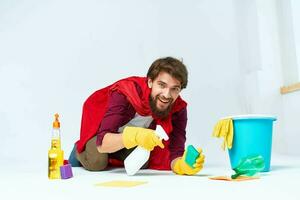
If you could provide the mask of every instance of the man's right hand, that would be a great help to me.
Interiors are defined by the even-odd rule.
[[[162,148],[164,148],[164,146],[160,138],[157,136],[156,135],[154,130],[145,128],[137,127],[125,127],[122,134],[122,138],[124,146],[128,149],[132,148],[136,146],[140,146],[144,148],[149,151],[151,151],[153,150],[155,146],[159,146]]]

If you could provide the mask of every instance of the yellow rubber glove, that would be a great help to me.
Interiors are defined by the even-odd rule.
[[[233,123],[231,118],[226,118],[228,119],[223,119],[219,121],[218,122],[215,126],[214,128],[213,135],[215,137],[219,137],[217,138],[223,137],[224,139],[222,146],[222,149],[225,150],[225,146],[227,146],[228,149],[230,149],[232,148],[233,134],[234,134],[233,129]]]
[[[172,168],[173,172],[179,175],[192,175],[196,174],[202,170],[204,163],[205,157],[202,153],[202,150],[203,149],[199,148],[197,149],[200,154],[200,155],[196,160],[195,164],[192,166],[195,168],[190,167],[185,161],[185,157],[186,157],[187,150],[186,149],[182,157],[175,160]]]
[[[144,148],[149,151],[151,151],[153,150],[155,146],[159,146],[162,148],[164,148],[164,146],[160,138],[156,135],[154,130],[145,128],[137,127],[125,127],[122,134],[122,138],[124,146],[128,149],[132,148],[136,146],[140,146]]]

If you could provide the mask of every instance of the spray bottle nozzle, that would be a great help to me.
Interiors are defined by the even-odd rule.
[[[55,117],[55,121],[53,123],[53,128],[60,128],[60,123],[58,117],[59,119],[59,114],[57,113],[53,116]]]

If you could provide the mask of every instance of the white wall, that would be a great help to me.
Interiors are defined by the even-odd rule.
[[[150,64],[157,58],[163,56],[173,56],[184,59],[189,71],[189,85],[182,95],[189,102],[188,144],[198,145],[204,148],[208,163],[219,162],[226,162],[227,155],[219,149],[221,141],[211,137],[213,126],[220,117],[243,113],[265,113],[277,115],[278,119],[274,128],[274,152],[295,152],[297,141],[288,139],[295,137],[298,130],[295,125],[298,114],[297,101],[293,98],[279,96],[279,88],[282,84],[279,38],[276,5],[273,1],[230,1],[211,0],[197,1],[145,1],[133,0],[129,1],[85,1],[84,3],[75,1],[53,1],[49,2],[31,1],[24,2],[14,1],[0,2],[0,89],[1,93],[0,114],[1,136],[0,157],[33,162],[46,161],[46,156],[50,141],[53,114],[58,111],[61,115],[63,147],[68,156],[74,142],[78,139],[79,135],[82,103],[92,92],[120,78],[132,75],[145,75]]]
[[[157,58],[163,56],[174,56],[183,59],[189,70],[189,84],[183,95],[189,103],[188,144],[199,145],[203,147],[209,160],[215,158],[226,159],[227,155],[220,150],[220,141],[211,137],[212,129],[218,118],[227,115],[241,113],[241,104],[239,96],[240,88],[238,84],[240,80],[239,72],[235,22],[232,1],[176,1],[132,1],[87,1],[83,2],[75,1],[52,1],[48,2],[34,1],[2,1],[0,7],[1,19],[0,44],[0,86],[1,96],[0,113],[1,133],[2,139],[0,149],[0,157],[34,162],[45,161],[50,142],[52,120],[54,112],[59,112],[61,116],[63,148],[68,156],[74,142],[78,139],[80,124],[82,103],[93,91],[123,77],[134,75],[145,75],[150,64]],[[24,156],[25,151],[30,157]]]
[[[287,94],[282,96],[283,108],[284,128],[281,142],[283,147],[282,151],[286,153],[296,155],[300,155],[300,151],[299,148],[300,142],[297,138],[299,137],[300,129],[299,121],[300,115],[300,108],[299,104],[300,100],[300,91],[295,91],[297,92]],[[293,27],[292,32],[293,37],[294,41],[294,49],[290,50],[290,53],[295,55],[294,60],[295,66],[293,72],[297,78],[294,83],[296,82],[300,82],[300,16],[299,12],[300,6],[300,2],[296,0],[291,0],[287,1],[282,1],[286,4],[290,5],[290,10],[287,10],[290,12],[292,27]],[[283,66],[283,71],[287,71],[286,66]],[[291,50],[295,50],[292,53]]]
[[[182,58],[189,68],[189,84],[183,95],[189,103],[189,119],[187,144],[198,144],[204,148],[208,162],[222,162],[227,159],[227,154],[220,149],[221,140],[216,139],[211,137],[213,128],[219,118],[230,115],[239,114],[242,112],[240,92],[243,89],[239,87],[240,79],[240,69],[238,63],[238,50],[236,36],[236,27],[233,2],[229,1],[209,0],[211,1],[182,1],[174,5],[172,1],[162,1],[159,6],[160,10],[159,31],[159,54],[164,56],[170,54]]]
[[[298,92],[292,94],[280,95],[280,88],[285,84],[290,84],[299,81],[298,76],[299,65],[297,63],[297,57],[296,52],[297,40],[294,39],[298,37],[292,22],[300,19],[292,15],[298,11],[295,7],[290,7],[291,1],[287,0],[281,0],[275,1],[271,0],[259,1],[245,0],[243,2],[236,0],[236,6],[239,19],[237,25],[238,32],[240,37],[239,48],[241,66],[245,69],[242,74],[244,88],[242,101],[244,105],[243,106],[247,113],[266,113],[276,115],[278,120],[274,123],[273,144],[273,152],[288,154],[300,155],[298,148],[300,143],[297,139],[300,129],[298,121],[300,115],[299,102],[300,98]],[[250,40],[252,44],[249,46],[246,41]],[[253,57],[253,50],[258,53]],[[246,70],[244,66],[247,66]],[[249,64],[243,65],[245,63]]]
[[[82,103],[95,90],[122,77],[133,75],[144,75],[151,61],[158,56],[157,51],[157,22],[158,13],[154,3],[146,1],[121,1],[114,3],[103,1],[89,1],[83,2],[61,1],[42,2],[38,1],[14,2],[1,2],[0,58],[0,88],[1,94],[0,117],[2,142],[0,156],[29,159],[22,156],[24,149],[31,155],[35,155],[36,160],[46,159],[47,152],[50,142],[53,114],[58,111],[61,115],[63,146],[68,155],[70,148],[79,136]]]
[[[291,11],[290,11],[292,19],[293,30],[295,43],[295,50],[297,67],[298,77],[298,82],[300,79],[300,11],[299,13],[300,5],[300,1],[296,0],[289,0],[290,2],[290,7]]]
[[[284,121],[283,110],[282,97],[280,93],[280,88],[283,84],[282,67],[282,54],[280,42],[281,35],[280,34],[280,27],[278,23],[278,14],[277,5],[275,1],[271,0],[265,1],[256,1],[258,19],[259,39],[260,48],[261,56],[261,70],[257,72],[258,89],[257,98],[257,103],[254,109],[257,112],[269,113],[277,116],[277,120],[274,124],[273,145],[274,152],[280,152],[282,153],[285,146],[282,142],[282,139],[284,135]]]

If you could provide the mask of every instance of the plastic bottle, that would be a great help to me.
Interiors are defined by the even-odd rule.
[[[55,116],[55,120],[53,123],[52,135],[51,142],[51,147],[48,152],[48,178],[51,179],[60,179],[61,177],[60,170],[60,166],[64,165],[63,164],[64,158],[64,153],[61,148],[60,129],[60,123],[58,119],[60,117],[59,116],[56,112]]]
[[[252,155],[241,159],[237,167],[232,170],[234,170],[236,174],[235,174],[231,176],[232,179],[236,179],[238,176],[243,175],[249,176],[253,176],[257,173],[261,171],[265,168],[264,158],[260,155]]]
[[[150,155],[150,151],[147,150],[140,146],[137,146],[131,153],[124,161],[124,164],[126,172],[128,175],[132,175],[136,174],[147,161],[148,160]],[[168,136],[165,132],[162,127],[158,125],[155,131],[156,135],[162,139],[167,140],[169,139]]]

